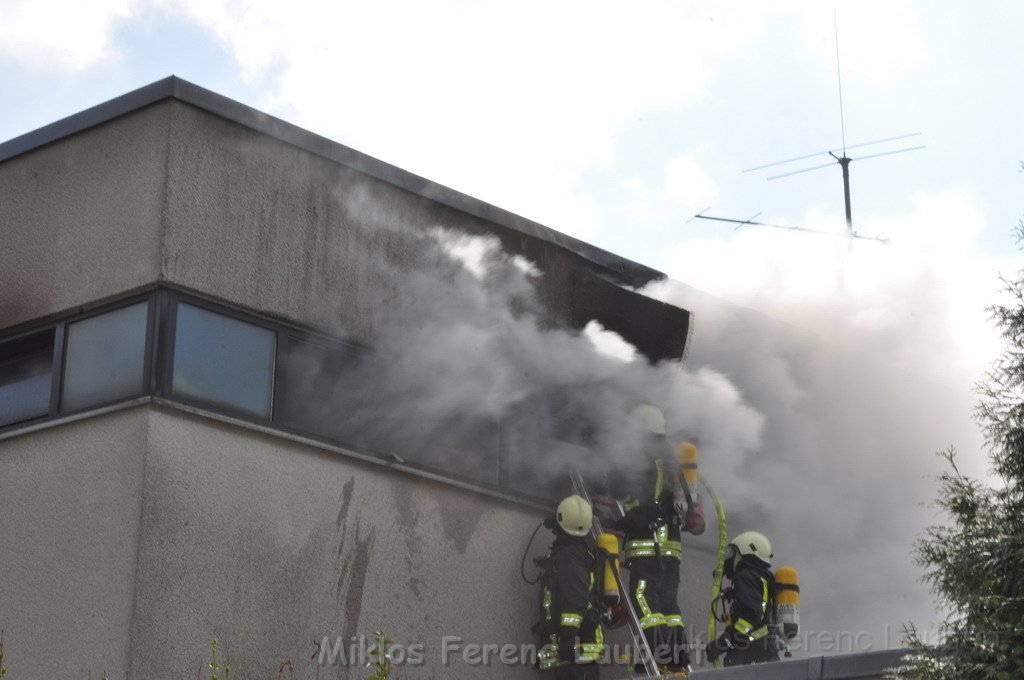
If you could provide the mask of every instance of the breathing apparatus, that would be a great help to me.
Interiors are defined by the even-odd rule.
[[[597,548],[604,551],[603,595],[605,605],[610,608],[618,604],[620,599],[617,573],[618,569],[619,541],[616,535],[608,532],[604,532],[597,536],[596,541]]]
[[[682,478],[676,473],[675,480],[676,486],[674,504],[674,509],[682,530],[695,535],[702,535],[705,529],[703,502],[700,493],[692,491],[700,479],[697,461],[697,448],[692,442],[682,442],[676,448],[676,458],[682,473]]]
[[[775,621],[778,631],[785,640],[793,640],[799,633],[799,613],[800,595],[799,576],[797,570],[790,566],[782,566],[775,573]],[[785,656],[790,657],[792,655],[787,641],[783,647]]]
[[[732,587],[722,590],[720,586],[722,574],[731,580],[735,577],[735,565],[747,556],[755,558],[763,565],[770,567],[770,561],[773,556],[771,544],[766,537],[758,532],[743,532],[726,546],[721,562],[721,570],[716,569],[716,586],[713,590],[709,626],[709,639],[716,640],[716,623],[729,624],[728,603],[732,601]],[[778,647],[787,658],[792,656],[788,641],[794,639],[799,633],[799,611],[800,597],[799,574],[793,566],[782,566],[773,573],[774,585],[771,595],[773,607],[770,613],[770,626],[775,631]],[[715,660],[715,668],[720,667],[720,661]]]

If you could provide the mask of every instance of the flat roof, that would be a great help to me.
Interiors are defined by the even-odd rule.
[[[0,163],[119,117],[168,99],[180,101],[348,167],[417,195],[565,249],[598,266],[600,273],[617,283],[632,286],[641,286],[654,280],[666,278],[662,272],[626,259],[533,221],[421,177],[175,76],[171,76],[0,144]]]

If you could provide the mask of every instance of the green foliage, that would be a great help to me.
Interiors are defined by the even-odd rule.
[[[925,578],[948,616],[938,631],[942,641],[938,646],[927,646],[913,627],[907,629],[905,641],[914,651],[891,677],[921,680],[1010,680],[1024,677],[1024,270],[1013,280],[1003,280],[1010,301],[988,308],[1005,342],[1005,350],[978,386],[980,400],[974,413],[986,440],[992,472],[1001,482],[994,488],[961,474],[953,449],[941,453],[948,470],[941,475],[937,505],[949,519],[946,524],[931,527],[915,546],[917,563],[925,569]],[[1017,226],[1018,241],[1024,241],[1024,220]]]
[[[221,680],[219,673],[221,666],[217,656],[217,640],[214,638],[211,642],[211,660],[209,664],[210,672],[211,670],[210,680]],[[225,666],[223,678],[226,680],[231,674],[231,666]]]
[[[387,639],[382,631],[376,631],[375,636],[376,644],[368,652],[373,658],[370,664],[375,670],[374,675],[368,676],[366,680],[389,680],[391,676],[392,664],[387,652],[388,648],[394,641]]]

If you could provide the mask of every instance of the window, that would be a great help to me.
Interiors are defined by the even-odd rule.
[[[459,414],[441,419],[428,401],[442,395],[445,387],[429,376],[416,379],[391,355],[373,350],[352,339],[332,338],[212,302],[175,289],[160,287],[96,310],[45,323],[0,340],[0,436],[74,413],[76,418],[93,410],[150,395],[309,437],[368,456],[402,464],[428,474],[501,491],[529,501],[560,496],[564,481],[535,463],[535,452],[554,450],[556,445],[531,435],[535,418],[548,418],[560,400],[531,401],[505,422]],[[559,436],[569,442],[579,438]]]
[[[177,396],[197,399],[261,418],[269,418],[271,412],[275,347],[275,335],[273,331],[185,303],[178,303],[174,338],[174,354],[172,374],[172,393]]]
[[[72,323],[67,326],[63,391],[61,407],[63,411],[71,411],[139,394],[144,391],[144,377],[149,303],[143,302]]]
[[[55,330],[51,329],[20,337],[0,344],[0,427],[48,415],[50,407]]]
[[[282,359],[285,369],[280,389],[284,397],[275,407],[275,419],[282,425],[319,436],[353,449],[393,460],[392,455],[402,461],[446,475],[491,484],[497,482],[497,451],[499,444],[499,429],[496,422],[480,418],[454,417],[442,423],[429,424],[414,417],[396,417],[391,408],[396,401],[406,402],[406,398],[399,399],[406,387],[387,366],[389,358],[351,345],[320,339],[290,337]]]
[[[364,352],[349,345],[320,340],[304,341],[291,336],[284,360],[286,367],[283,384],[284,400],[280,402],[276,417],[286,426],[351,444],[357,439],[346,425],[345,419],[339,416],[347,413],[365,397],[356,388],[366,384],[365,378],[368,373]]]

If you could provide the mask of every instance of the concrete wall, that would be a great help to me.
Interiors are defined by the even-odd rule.
[[[5,660],[11,678],[99,678],[105,670],[115,677],[127,667],[142,503],[143,474],[150,416],[148,409],[138,407],[0,441],[0,628],[4,628]]]
[[[150,448],[147,460],[130,677],[187,677],[205,661],[209,640],[216,637],[243,677],[268,676],[287,658],[312,678],[312,639],[368,635],[381,628],[396,642],[424,644],[427,665],[408,674],[417,679],[452,677],[533,677],[530,669],[440,667],[441,636],[460,636],[472,642],[529,642],[529,627],[536,618],[536,591],[521,581],[517,569],[525,541],[540,515],[516,505],[204,417],[158,407],[151,412]],[[362,678],[366,669],[324,668],[320,677]]]
[[[426,665],[415,670],[415,678],[443,678],[472,672],[475,677],[533,677],[529,668],[468,669],[458,660],[448,668],[440,666],[442,636],[458,636],[475,643],[530,643],[529,628],[536,616],[536,590],[521,581],[517,565],[527,538],[541,514],[510,503],[237,426],[163,407],[137,407],[0,441],[0,624],[5,629],[6,664],[14,677],[95,678],[103,674],[151,679],[189,677],[209,659],[209,640],[215,639],[242,677],[270,676],[286,658],[312,675],[312,640],[358,637],[382,628],[395,642],[423,644]],[[366,669],[338,665],[321,669],[321,678],[362,678]]]
[[[528,536],[543,514],[499,499],[364,462],[313,446],[164,406],[142,406],[0,440],[0,624],[5,629],[6,665],[15,677],[95,678],[103,674],[151,679],[189,677],[208,660],[209,640],[214,639],[242,677],[269,676],[285,659],[312,675],[312,640],[369,637],[380,628],[398,643],[424,645],[424,665],[408,671],[417,680],[448,677],[537,678],[533,669],[495,664],[485,668],[466,665],[458,652],[447,667],[440,664],[443,636],[456,636],[468,643],[532,644],[530,628],[537,618],[537,589],[520,580],[519,564]],[[711,524],[708,537],[690,544],[683,571],[682,607],[695,636],[705,628],[711,554],[692,545],[710,540]],[[322,678],[363,678],[366,669],[339,664],[321,669]],[[543,530],[535,539],[531,556],[543,552],[552,538]],[[612,642],[626,643],[622,629],[609,635]]]
[[[539,284],[541,297],[562,321],[581,327],[596,316],[653,357],[681,356],[687,336],[686,312],[617,287],[590,272],[593,265],[573,253],[397,187],[182,102],[162,103],[171,119],[165,228],[161,268],[162,278],[249,308],[332,331],[349,333],[370,344],[395,292],[396,276],[414,269],[423,253],[419,235],[436,225],[472,234],[498,236],[506,252],[524,255],[545,271]]]
[[[164,107],[152,107],[0,164],[0,232],[4,241],[0,251],[0,329],[98,301],[155,281],[159,275],[159,257],[166,175],[168,112]]]
[[[246,307],[325,329],[349,331],[362,338],[371,338],[382,303],[394,292],[381,253],[389,252],[398,260],[414,258],[413,244],[401,234],[401,228],[430,218],[417,213],[406,194],[337,164],[176,101],[166,104],[173,119],[169,164],[168,207],[162,266],[162,278]],[[226,177],[245,177],[245,181],[225,181]]]
[[[370,343],[394,287],[393,268],[412,266],[422,254],[421,245],[411,236],[436,225],[499,238],[506,252],[523,254],[546,272],[539,284],[541,297],[562,321],[581,327],[595,316],[655,358],[681,356],[687,336],[687,314],[683,310],[618,289],[603,280],[610,272],[569,250],[416,194],[175,99],[166,99],[0,162],[0,231],[6,236],[0,259],[0,330],[100,301],[164,279],[251,309],[329,331],[344,331]]]

